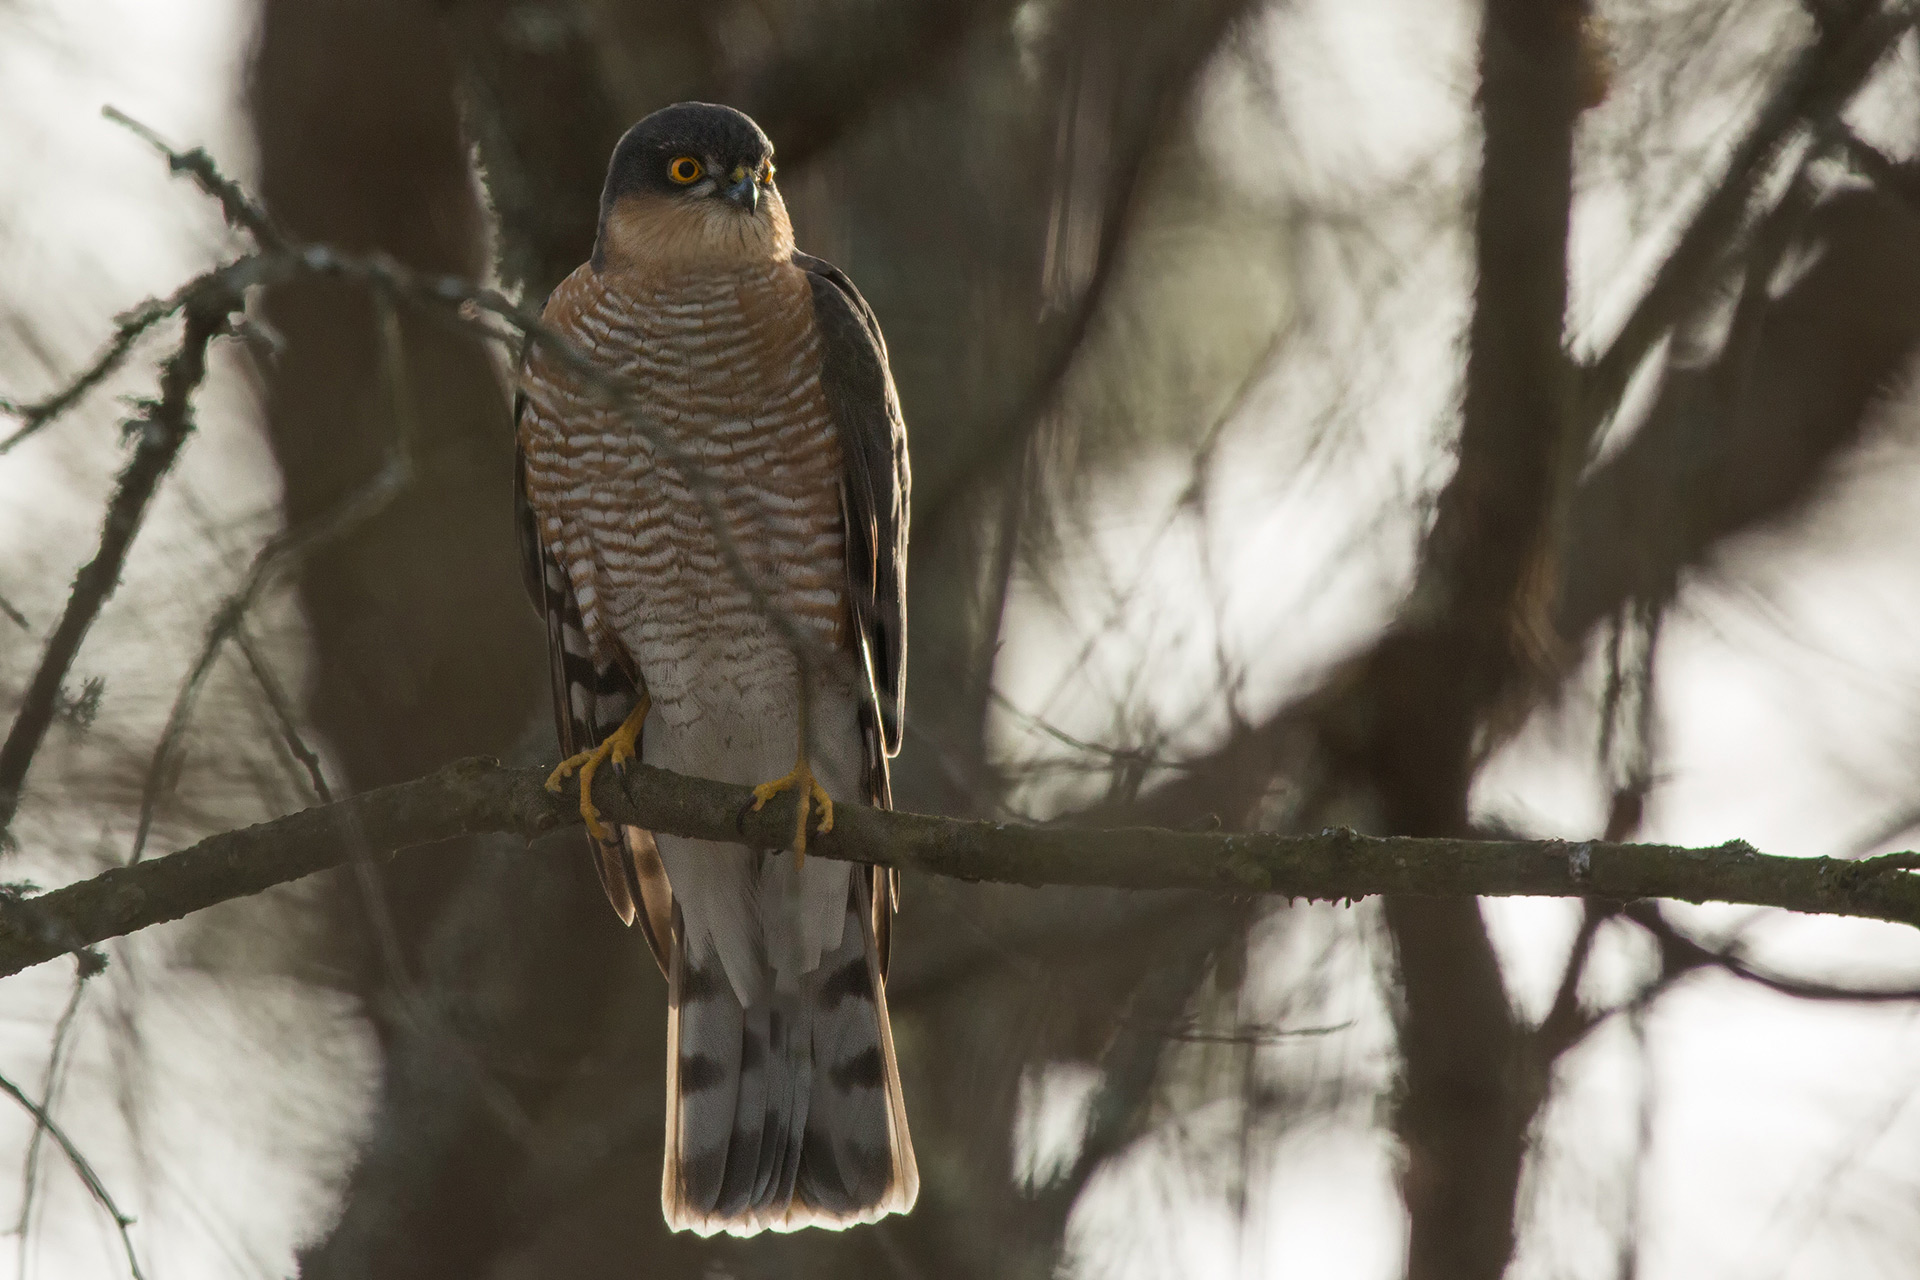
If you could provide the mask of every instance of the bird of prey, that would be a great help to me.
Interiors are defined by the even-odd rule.
[[[912,1207],[918,1186],[884,995],[895,881],[889,871],[804,856],[810,814],[828,831],[835,799],[890,805],[888,759],[899,750],[904,673],[908,465],[904,424],[874,312],[841,270],[797,250],[766,135],[747,115],[723,106],[684,102],[649,115],[624,134],[610,160],[592,256],[553,291],[542,318],[567,344],[531,344],[521,377],[517,503],[528,587],[546,618],[555,713],[565,758],[549,785],[574,772],[603,888],[623,921],[640,924],[670,984],[663,1212],[672,1228],[740,1233],[862,1223]],[[784,789],[797,791],[799,820],[792,851],[730,846],[603,824],[591,798],[595,771],[632,759],[712,780],[756,784],[756,808]]]

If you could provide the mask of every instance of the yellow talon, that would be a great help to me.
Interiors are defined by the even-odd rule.
[[[597,840],[611,840],[611,834],[600,820],[600,812],[591,799],[592,779],[601,765],[609,762],[617,768],[636,757],[636,744],[650,706],[650,699],[643,694],[633,710],[616,730],[594,749],[574,754],[560,762],[547,779],[546,789],[557,794],[563,789],[563,780],[578,770],[580,778],[580,812],[591,835]]]
[[[780,778],[757,785],[753,790],[754,800],[752,809],[757,811],[780,792],[791,789],[799,790],[795,835],[793,848],[800,863],[804,862],[810,811],[816,803],[820,813],[818,829],[823,834],[833,829],[833,801],[812,773],[807,756],[803,751],[792,770]]]

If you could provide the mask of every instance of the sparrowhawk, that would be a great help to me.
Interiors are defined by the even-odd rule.
[[[748,116],[726,107],[686,102],[653,113],[626,132],[611,157],[593,253],[547,301],[543,321],[586,357],[586,368],[535,342],[524,364],[518,420],[517,502],[529,588],[546,619],[556,719],[565,759],[553,780],[577,770],[596,864],[614,910],[642,928],[669,981],[666,1150],[662,1198],[668,1224],[702,1233],[848,1225],[912,1207],[918,1187],[884,996],[895,881],[889,871],[804,856],[809,810],[829,830],[834,799],[890,805],[888,758],[899,750],[904,671],[908,459],[902,416],[875,314],[841,270],[796,250],[767,138]],[[590,797],[596,770],[632,758],[695,776],[758,786],[756,805],[783,789],[798,790],[799,822],[792,853],[605,827]]]

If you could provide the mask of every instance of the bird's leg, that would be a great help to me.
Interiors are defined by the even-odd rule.
[[[833,801],[812,772],[808,746],[806,705],[803,697],[800,709],[797,756],[793,769],[781,777],[758,785],[753,789],[754,801],[751,809],[757,811],[782,790],[794,789],[798,791],[796,828],[793,846],[798,865],[804,863],[810,810],[816,802],[820,812],[818,828],[823,834],[833,829]]]
[[[618,768],[635,757],[635,746],[650,707],[650,698],[642,692],[634,709],[616,730],[595,748],[568,757],[553,770],[546,783],[548,790],[557,793],[562,790],[563,780],[578,770],[580,777],[580,811],[590,833],[597,840],[607,840],[611,835],[600,821],[600,812],[591,799],[592,780],[601,764],[609,762]]]

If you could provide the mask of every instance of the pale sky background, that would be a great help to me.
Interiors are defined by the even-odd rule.
[[[1206,547],[1231,606],[1213,634],[1192,522],[1168,519],[1186,470],[1153,467],[1100,479],[1075,551],[1084,558],[1062,610],[1032,589],[1017,595],[1001,689],[1017,705],[1094,739],[1110,736],[1117,690],[1198,744],[1221,720],[1196,712],[1218,644],[1248,666],[1247,706],[1304,686],[1393,611],[1420,528],[1410,502],[1442,477],[1430,446],[1447,421],[1468,249],[1458,221],[1434,215],[1470,181],[1473,20],[1461,10],[1412,0],[1312,0],[1266,28],[1288,69],[1268,88],[1228,77],[1206,99],[1227,137],[1253,138],[1282,111],[1299,134],[1283,141],[1290,173],[1329,175],[1325,189],[1277,191],[1270,173],[1236,172],[1249,200],[1294,197],[1352,209],[1387,287],[1383,327],[1334,328],[1363,375],[1334,387],[1305,353],[1275,369],[1222,439]],[[1513,1275],[1533,1279],[1614,1276],[1613,1240],[1638,1177],[1645,1280],[1910,1275],[1920,1228],[1920,1029],[1913,1012],[1799,1004],[1720,978],[1694,977],[1653,1009],[1642,1048],[1622,1021],[1571,1057],[1526,1183],[1527,1230]],[[1685,591],[1664,632],[1657,680],[1666,753],[1645,836],[1699,844],[1739,836],[1772,853],[1840,854],[1919,786],[1920,674],[1920,481],[1912,407],[1899,407],[1869,452],[1807,519],[1817,535],[1754,539]],[[58,1114],[138,1224],[133,1234],[150,1277],[289,1275],[295,1246],[325,1227],[331,1195],[367,1122],[376,1065],[369,1029],[349,1003],[301,983],[219,921],[152,931],[120,947],[81,1005]],[[238,85],[251,18],[245,0],[17,0],[0,15],[0,270],[8,298],[60,297],[32,315],[36,353],[0,318],[0,392],[30,397],[85,360],[120,310],[202,269],[227,240],[212,206],[97,110],[110,101],[182,145],[205,144],[239,177],[252,168]],[[1301,1277],[1384,1280],[1400,1274],[1402,1230],[1379,1091],[1392,1077],[1380,935],[1365,907],[1304,909],[1272,937],[1248,1010],[1284,1027],[1346,1027],[1261,1048],[1264,1063],[1312,1063],[1350,1088],[1336,1107],[1260,1149],[1244,1225],[1191,1167],[1196,1154],[1238,1149],[1229,1107],[1196,1113],[1103,1177],[1075,1217],[1073,1275],[1088,1277]],[[275,492],[243,359],[228,351],[198,405],[201,430],[143,534],[121,591],[80,660],[79,675],[112,673],[95,734],[62,736],[33,779],[63,778],[75,792],[33,796],[7,876],[52,884],[127,853],[124,800],[94,815],[76,792],[147,751],[211,610],[273,521]],[[1625,81],[1587,127],[1587,146],[1636,113],[1659,116],[1661,145],[1637,169],[1591,164],[1576,217],[1575,333],[1609,333],[1698,175],[1737,132],[1746,97],[1667,98],[1671,83]],[[117,453],[115,397],[151,387],[151,358],[0,468],[0,593],[44,628],[94,539]],[[1577,695],[1501,752],[1476,791],[1477,810],[1539,834],[1595,835],[1606,799],[1592,760],[1596,707]],[[1920,980],[1920,938],[1893,926],[1770,915],[1751,929],[1759,959],[1793,973],[1870,981]],[[125,1275],[114,1233],[54,1151],[46,1152],[30,1250],[0,1238],[0,1275],[60,1280]],[[1532,1014],[1545,1008],[1577,916],[1570,902],[1487,902],[1515,1000]],[[71,971],[62,961],[0,983],[0,1071],[36,1093]],[[1070,1157],[1091,1076],[1064,1069],[1030,1081],[1025,1164],[1038,1170]],[[1792,6],[1744,3],[1726,45],[1733,70],[1778,66]],[[255,743],[195,740],[194,779],[250,796],[274,773]],[[1595,1000],[1628,990],[1653,957],[1634,931],[1608,926],[1588,990]],[[0,1232],[14,1222],[28,1122],[0,1105]],[[1301,298],[1278,276],[1241,281],[1242,303],[1276,322],[1337,300]],[[298,687],[298,622],[281,601],[258,626]],[[1889,123],[1920,114],[1890,88],[1862,121],[1903,155],[1912,149]],[[1146,275],[1157,252],[1205,264],[1208,246],[1146,241],[1135,249]],[[1620,4],[1619,39],[1657,40],[1657,21]],[[1751,912],[1706,907],[1686,912],[1703,929],[1740,926]],[[38,648],[2,639],[0,671],[19,679]],[[1001,747],[1020,758],[1046,746],[1009,718]],[[1319,999],[1286,998],[1309,967],[1320,971]],[[274,902],[297,946],[298,892]],[[205,717],[245,702],[217,681]],[[1635,205],[1628,176],[1665,196],[1656,208]],[[1889,78],[1920,79],[1909,46]],[[1652,1136],[1645,1163],[1634,1160],[1643,1116]],[[195,833],[163,830],[163,850]]]

